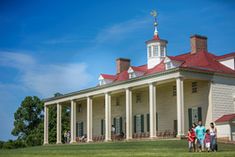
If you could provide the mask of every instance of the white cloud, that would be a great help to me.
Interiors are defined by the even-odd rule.
[[[126,21],[119,23],[115,24],[100,31],[97,35],[95,39],[95,42],[99,44],[99,43],[103,43],[109,41],[109,42],[112,41],[123,39],[129,36],[128,34],[131,34],[135,32],[141,31],[145,26],[149,26],[149,25],[151,22],[151,18],[147,17],[143,17],[141,18],[137,18]]]
[[[79,90],[81,88],[86,86],[91,80],[91,75],[87,71],[87,65],[84,63],[76,63],[54,64],[39,64],[35,58],[29,55],[23,54],[24,53],[1,52],[0,55],[0,66],[5,66],[14,68],[20,71],[19,82],[16,82],[24,88],[40,94],[40,96],[46,97],[48,96],[52,96],[53,93],[60,92],[64,93],[65,92],[70,92],[75,90]]]
[[[19,69],[23,70],[21,69],[23,69],[29,65],[35,65],[35,61],[33,57],[22,53],[17,53],[5,52],[1,52],[0,55],[0,67],[1,65],[3,66],[7,66]]]

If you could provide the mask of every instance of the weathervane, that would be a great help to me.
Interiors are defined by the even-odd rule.
[[[152,10],[150,14],[152,14],[150,15],[154,17],[154,35],[156,35],[157,37],[158,33],[157,26],[158,26],[157,19],[158,14],[156,10]]]

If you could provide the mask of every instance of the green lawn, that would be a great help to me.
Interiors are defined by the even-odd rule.
[[[187,147],[187,141],[185,140],[177,141],[179,140],[160,140],[156,141],[143,141],[121,142],[99,143],[86,144],[68,145],[53,145],[34,147],[20,149],[10,150],[0,150],[0,157],[11,157],[47,157],[45,156],[52,157],[73,157],[77,156],[82,157],[104,157],[102,156],[111,157],[123,157],[136,156],[140,157],[155,156],[203,156],[231,156],[235,157],[235,145],[227,144],[219,144],[219,151],[215,153],[213,152],[207,153],[209,152],[195,153],[189,153]]]

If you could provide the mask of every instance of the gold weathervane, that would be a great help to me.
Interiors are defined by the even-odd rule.
[[[154,17],[154,26],[157,26],[158,25],[157,20],[157,18],[158,14],[156,10],[152,10],[150,14],[150,15]]]

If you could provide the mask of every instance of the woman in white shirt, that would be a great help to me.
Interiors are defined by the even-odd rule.
[[[213,151],[217,151],[217,140],[216,142],[217,134],[217,129],[214,124],[213,122],[211,123],[210,124],[210,135],[211,143],[210,141],[211,145],[211,150]]]

